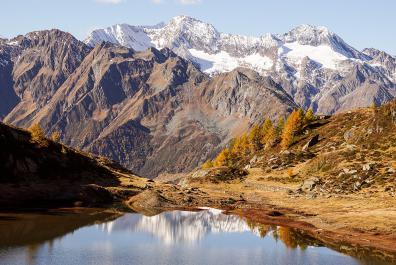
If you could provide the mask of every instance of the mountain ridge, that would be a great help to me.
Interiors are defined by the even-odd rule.
[[[168,47],[180,56],[194,62],[203,72],[212,75],[231,71],[239,67],[246,67],[256,71],[265,76],[270,76],[283,85],[293,97],[296,102],[304,108],[313,108],[317,113],[328,114],[349,109],[343,102],[353,100],[347,95],[343,95],[344,86],[352,91],[361,89],[367,90],[368,83],[377,83],[376,90],[369,100],[363,100],[353,106],[364,107],[374,101],[378,104],[385,103],[396,95],[396,64],[392,56],[382,51],[382,59],[377,58],[379,54],[359,51],[348,44],[340,37],[323,26],[300,25],[283,34],[268,34],[258,37],[252,37],[218,32],[211,24],[186,16],[178,16],[173,18],[168,22],[155,27],[135,26],[124,24],[93,31],[84,42],[90,45],[102,41],[107,41],[136,49],[145,49],[153,46],[157,48]],[[357,84],[349,82],[350,74],[356,68],[364,68],[366,82]],[[320,101],[332,102],[330,106],[322,108]],[[380,91],[386,89],[390,95],[384,98]],[[312,61],[311,68],[304,64],[307,61]],[[371,75],[377,75],[377,78],[369,80]],[[345,97],[345,100],[338,101],[338,97]],[[128,30],[134,28],[138,33]],[[303,75],[308,71],[309,77]],[[337,97],[331,96],[339,93]]]
[[[316,49],[316,56],[322,55],[322,51],[335,53],[329,46],[324,46],[322,42],[342,43],[326,29],[307,26],[301,27],[287,37],[291,42],[298,38],[302,43],[311,42],[317,46],[304,45],[294,42],[282,46],[281,60],[271,67],[272,58],[278,58],[280,36],[266,35],[264,49],[237,60],[237,64],[233,65],[226,60],[224,64],[232,66],[229,71],[211,74],[202,70],[202,64],[216,65],[207,60],[195,61],[183,55],[184,51],[207,56],[204,50],[186,49],[186,43],[198,44],[209,50],[214,42],[214,38],[202,39],[195,37],[209,32],[215,36],[222,35],[206,23],[184,17],[174,18],[173,23],[188,33],[178,39],[180,31],[174,26],[167,40],[176,43],[178,47],[164,47],[160,49],[151,46],[139,51],[119,44],[101,41],[91,48],[68,33],[57,30],[37,31],[16,37],[0,44],[0,95],[0,118],[8,123],[26,128],[39,122],[48,135],[55,131],[60,132],[63,143],[74,147],[112,158],[141,175],[153,177],[163,172],[176,173],[189,171],[214,155],[232,139],[266,118],[274,120],[285,116],[295,108],[311,108],[318,113],[329,114],[369,105],[374,101],[379,105],[392,99],[396,93],[395,83],[389,78],[396,68],[395,58],[383,52],[373,49],[367,49],[358,56],[372,58],[369,63],[350,59],[341,61],[342,70],[325,68],[315,57],[315,53],[304,57],[296,51],[302,48]],[[166,23],[144,28],[153,33],[158,42],[165,35]],[[239,36],[233,46],[223,44],[215,47],[234,53],[248,51],[238,48],[238,40],[250,42]],[[266,74],[246,65],[237,65],[244,60],[268,69]],[[233,35],[223,34],[228,43],[233,43]],[[142,33],[142,27],[134,27],[135,32]],[[224,50],[214,55],[225,55]],[[332,60],[323,61],[332,65]],[[358,52],[351,48],[349,53]],[[267,58],[261,65],[261,58]]]

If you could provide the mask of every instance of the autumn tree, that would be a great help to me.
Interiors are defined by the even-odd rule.
[[[28,129],[31,135],[32,142],[33,141],[39,141],[45,137],[44,133],[42,129],[38,123],[37,123],[35,124],[34,124]]]
[[[262,143],[261,142],[262,138],[261,127],[258,125],[254,125],[251,130],[249,134],[249,140],[250,146],[252,151],[255,152],[259,151],[262,147]]]
[[[301,108],[300,107],[297,111],[297,124],[295,129],[295,133],[299,131],[300,131],[304,124],[304,110]]]
[[[265,149],[271,148],[276,143],[278,136],[275,127],[271,125],[268,130],[266,135],[263,139],[263,140],[265,143]]]
[[[305,114],[305,118],[304,116],[305,122],[307,122],[308,123],[314,120],[315,120],[315,116],[313,111],[311,107]]]
[[[301,128],[303,119],[303,112],[300,108],[299,110],[295,110],[291,113],[287,119],[282,132],[281,143],[281,148],[286,149],[293,143],[294,139],[294,138],[297,133]]]
[[[272,123],[272,121],[271,120],[267,118],[264,122],[262,126],[261,133],[263,137],[264,135],[264,138],[267,133],[269,129],[269,128],[273,126]]]
[[[236,139],[232,148],[231,153],[236,156],[245,156],[249,153],[250,149],[249,147],[250,147],[249,139],[246,134],[243,134],[243,135]]]
[[[45,137],[45,135],[42,129],[38,123],[34,124],[27,130],[30,132],[31,136],[31,141],[37,144],[41,147],[47,146],[47,140]]]
[[[263,124],[261,128],[261,143],[265,148],[267,141],[267,136],[270,129],[273,125],[272,126],[272,121],[270,119],[266,119]]]
[[[208,169],[213,167],[214,165],[213,161],[212,160],[208,160],[203,164],[201,165],[202,169]]]
[[[51,140],[54,142],[59,142],[60,138],[60,133],[57,131],[53,131],[55,132],[52,132],[51,136]]]
[[[223,150],[222,150],[219,154],[215,159],[213,164],[215,165],[213,166],[229,166],[230,162],[231,154],[229,149],[227,148]]]
[[[284,117],[280,117],[277,123],[276,128],[276,133],[279,137],[280,136],[282,132],[284,127],[285,121]]]

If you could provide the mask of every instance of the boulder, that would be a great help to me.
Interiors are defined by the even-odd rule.
[[[319,184],[320,180],[319,178],[315,177],[304,181],[300,187],[299,189],[305,192],[310,191],[311,191]]]
[[[353,189],[356,191],[360,189],[362,185],[362,183],[358,181],[353,184]]]
[[[352,174],[356,174],[357,172],[357,170],[353,169],[344,168],[343,171],[344,173],[352,175]]]
[[[362,167],[363,171],[370,171],[372,168],[370,164],[364,164]]]
[[[254,165],[258,162],[258,158],[256,155],[254,156],[253,157],[249,162],[249,165],[253,166]]]
[[[319,142],[319,134],[317,134],[314,136],[303,146],[302,151],[304,151],[309,150],[307,149],[315,145]]]
[[[343,136],[345,141],[347,142],[351,140],[352,139],[354,135],[352,130],[348,130],[350,131],[346,131]]]

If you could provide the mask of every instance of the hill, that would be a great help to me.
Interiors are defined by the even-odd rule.
[[[130,181],[142,182],[146,181],[124,169],[116,163],[104,158],[93,156],[66,146],[37,134],[0,123],[0,158],[2,162],[0,166],[0,208],[16,208],[62,206],[89,206],[109,204],[114,201],[114,197],[108,188],[113,187],[120,187],[127,177]]]

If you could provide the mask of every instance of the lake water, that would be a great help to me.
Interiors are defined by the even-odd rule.
[[[322,246],[311,238],[289,228],[252,223],[236,216],[222,214],[219,210],[209,209],[197,212],[175,211],[163,213],[150,217],[132,213],[120,215],[93,209],[87,211],[51,211],[43,213],[0,213],[0,264],[8,265],[17,264],[92,264],[96,265],[119,264],[151,264],[155,265],[208,264],[224,265],[237,264],[278,264],[303,265],[316,264],[320,265],[377,264],[372,261],[364,262]]]

